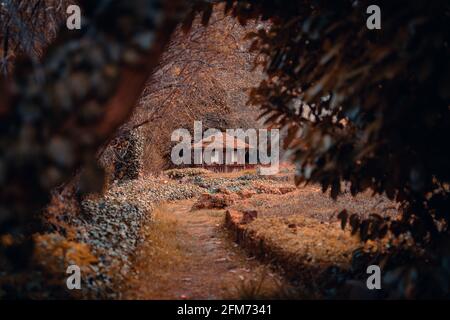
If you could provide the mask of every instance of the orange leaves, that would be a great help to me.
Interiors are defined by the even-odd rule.
[[[64,273],[68,265],[76,265],[86,272],[88,272],[90,265],[97,262],[97,258],[92,254],[88,245],[86,244],[68,240],[60,235],[54,233],[52,234],[38,234],[34,235],[35,246],[34,255],[34,261],[42,267],[48,272],[52,274],[59,274]]]

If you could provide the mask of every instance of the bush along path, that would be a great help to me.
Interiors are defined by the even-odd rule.
[[[120,299],[122,295],[122,287],[130,273],[136,249],[143,240],[145,228],[151,223],[154,209],[162,202],[196,197],[203,192],[203,188],[190,184],[182,185],[176,182],[150,177],[133,180],[114,182],[103,195],[90,196],[82,200],[79,211],[68,206],[68,202],[60,199],[51,204],[47,210],[49,225],[49,230],[46,234],[36,235],[36,245],[35,260],[40,261],[39,269],[45,277],[34,276],[33,286],[37,288],[32,293],[34,298],[87,298]],[[70,265],[78,265],[82,272],[82,290],[68,291],[65,286],[65,273],[60,270]],[[50,281],[61,290],[49,292],[45,289],[51,275]],[[71,296],[74,292],[77,296]]]

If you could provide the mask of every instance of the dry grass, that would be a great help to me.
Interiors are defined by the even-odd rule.
[[[164,206],[153,210],[154,220],[148,227],[146,231],[146,240],[139,248],[137,254],[137,260],[134,266],[136,272],[133,277],[129,279],[128,284],[131,288],[126,291],[125,299],[134,299],[144,297],[148,299],[165,297],[163,293],[169,290],[172,283],[173,272],[179,264],[182,264],[187,257],[180,246],[179,233],[184,231],[177,229],[177,221]],[[140,285],[142,281],[146,282],[145,286]],[[140,292],[143,288],[146,292]]]
[[[282,288],[286,286],[284,280],[275,272],[271,271],[254,258],[250,258],[239,248],[230,241],[228,232],[223,228],[221,223],[224,217],[224,210],[199,210],[191,213],[192,200],[186,200],[169,203],[155,210],[154,221],[147,231],[147,240],[141,246],[137,254],[137,260],[134,265],[135,274],[129,281],[123,297],[127,299],[218,299],[222,298],[237,299],[258,299],[266,297],[281,297]]]
[[[240,281],[234,284],[229,289],[228,287],[227,292],[224,296],[224,299],[253,300],[293,299],[297,299],[302,298],[299,294],[298,290],[279,277],[278,275],[274,274],[273,267],[269,267],[268,265],[262,265],[252,271],[252,277]]]
[[[321,265],[335,265],[343,267],[347,266],[350,262],[352,252],[361,245],[357,238],[352,236],[347,232],[342,231],[337,223],[320,222],[314,219],[307,218],[302,216],[291,216],[284,218],[278,217],[262,218],[258,218],[248,225],[247,230],[257,238],[263,240],[266,246],[271,248],[271,251],[276,252],[306,265],[316,266]]]
[[[258,210],[258,217],[291,216],[304,216],[321,221],[330,222],[338,221],[337,215],[341,210],[346,209],[351,213],[357,213],[362,217],[366,217],[371,213],[376,213],[382,216],[396,216],[398,212],[397,205],[386,198],[382,196],[374,196],[368,191],[353,197],[348,193],[341,196],[335,202],[329,195],[329,193],[322,193],[320,186],[317,185],[299,186],[294,192],[283,195],[260,194],[239,203],[232,208],[238,210]]]
[[[300,298],[307,298],[312,299],[323,298],[322,289],[331,279],[328,274],[329,269],[344,271],[350,269],[353,251],[362,247],[366,251],[381,251],[383,242],[368,242],[365,246],[355,237],[346,232],[342,231],[338,222],[331,223],[299,215],[259,217],[248,224],[241,224],[242,218],[242,213],[235,211],[227,213],[226,225],[233,233],[235,239],[252,254],[263,260],[271,263],[279,267],[284,271],[284,275],[294,283],[296,288],[286,293],[282,291],[278,294],[291,299]],[[244,297],[260,296],[260,290],[257,283],[250,283],[239,290]]]

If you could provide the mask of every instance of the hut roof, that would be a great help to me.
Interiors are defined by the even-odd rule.
[[[247,144],[245,141],[234,136],[229,135],[224,132],[219,133],[205,137],[201,140],[192,144],[193,149],[201,148],[205,148],[207,147],[219,149],[226,147],[228,149],[246,149],[244,148],[251,149],[256,147]],[[221,143],[221,138],[223,140]]]

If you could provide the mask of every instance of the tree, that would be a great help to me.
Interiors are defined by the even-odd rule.
[[[251,93],[250,103],[262,107],[270,123],[289,128],[289,134],[284,144],[295,150],[299,168],[298,182],[309,181],[321,183],[324,191],[331,188],[331,195],[336,198],[341,191],[341,182],[349,182],[352,195],[370,188],[376,193],[386,193],[389,198],[403,203],[403,222],[380,221],[378,216],[365,222],[352,224],[364,240],[385,235],[387,226],[396,234],[410,230],[418,241],[425,241],[438,236],[437,220],[442,220],[445,226],[442,231],[447,232],[449,200],[449,149],[444,147],[449,137],[450,120],[449,115],[450,98],[449,5],[446,1],[417,1],[413,3],[405,1],[379,1],[383,17],[381,30],[369,30],[366,25],[368,1],[300,1],[294,2],[272,1],[230,1],[229,9],[243,24],[249,19],[260,17],[271,20],[270,28],[251,33],[249,37],[253,39],[252,49],[267,58],[256,62],[263,65],[266,77]]]
[[[244,39],[247,32],[256,28],[256,23],[252,23],[245,27],[241,26],[234,18],[224,14],[222,5],[217,5],[211,13],[208,25],[203,25],[201,17],[196,17],[187,31],[181,25],[175,30],[167,47],[158,64],[148,81],[139,102],[134,111],[133,117],[117,132],[118,136],[127,131],[140,129],[146,140],[145,161],[147,171],[158,173],[171,165],[170,154],[172,145],[170,138],[173,131],[181,127],[193,131],[193,123],[197,120],[202,120],[204,129],[215,128],[221,130],[238,127],[246,128],[261,126],[256,120],[260,108],[245,106],[250,88],[261,79],[261,72],[252,72],[254,56],[248,52],[249,42]]]
[[[262,106],[268,123],[286,127],[289,133],[284,145],[294,150],[298,169],[297,182],[317,182],[335,198],[342,192],[343,181],[349,184],[352,195],[370,189],[401,203],[401,218],[392,220],[373,214],[367,219],[362,220],[357,213],[340,212],[342,226],[350,225],[353,234],[357,234],[363,241],[381,238],[389,233],[404,245],[393,246],[384,254],[374,255],[356,252],[352,259],[384,265],[383,271],[390,280],[385,287],[385,294],[397,298],[449,296],[450,269],[446,263],[450,255],[448,251],[449,225],[449,176],[450,150],[446,146],[449,139],[450,119],[450,7],[447,1],[377,1],[383,16],[381,30],[369,30],[366,26],[366,9],[371,3],[366,1],[228,1],[228,8],[241,23],[260,17],[271,21],[269,30],[260,30],[249,35],[253,40],[252,49],[266,58],[255,62],[263,66],[266,77],[251,94],[249,103]],[[354,269],[350,277],[358,278],[360,270]],[[416,246],[410,250],[408,244],[411,236]]]
[[[18,60],[13,75],[1,84],[0,121],[0,234],[23,235],[34,218],[38,218],[40,210],[48,202],[50,191],[71,177],[74,171],[82,165],[95,168],[84,172],[92,174],[91,180],[96,180],[102,174],[96,165],[96,151],[129,116],[176,23],[179,13],[184,11],[177,2],[165,3],[155,0],[149,1],[140,0],[132,2],[79,1],[83,11],[83,19],[87,26],[78,32],[63,30],[42,55],[38,66],[29,58]],[[25,232],[25,248],[30,240]],[[23,263],[26,259],[11,259]],[[12,258],[17,258],[17,252],[13,252]]]
[[[29,57],[34,64],[38,64],[39,57],[42,53],[44,48],[48,45],[51,40],[55,38],[60,24],[63,20],[67,1],[46,0],[40,1],[6,0],[1,2],[0,11],[0,69],[4,76],[11,70],[15,57],[25,55]]]

